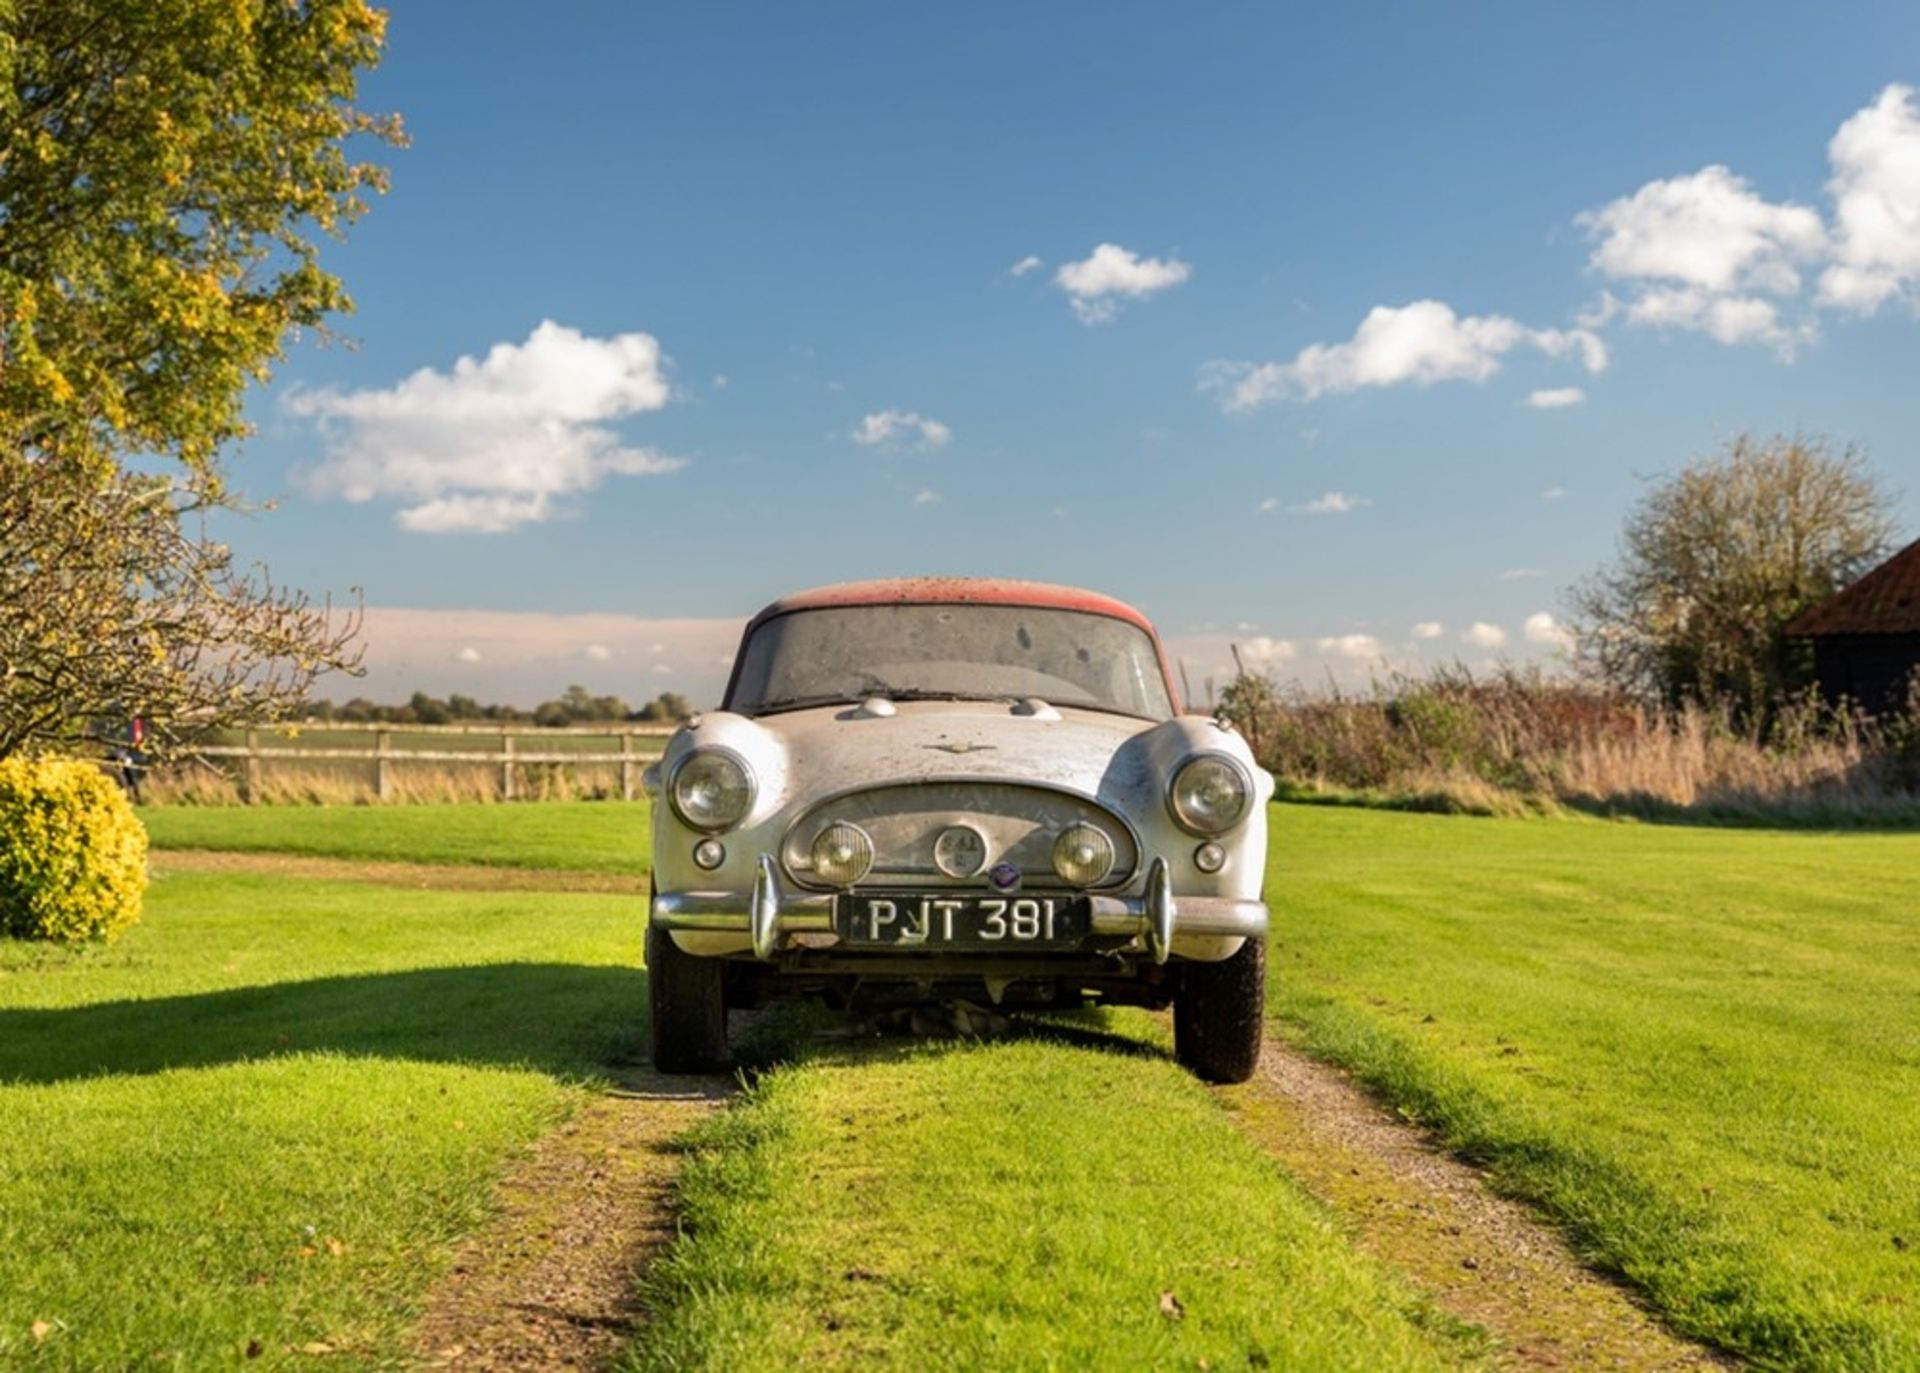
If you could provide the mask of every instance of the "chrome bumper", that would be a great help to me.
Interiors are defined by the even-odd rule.
[[[716,892],[655,893],[650,919],[667,930],[742,933],[748,934],[756,957],[771,960],[785,934],[832,932],[834,899],[831,894],[782,892],[770,855],[760,856],[752,893]],[[1146,892],[1139,896],[1092,895],[1092,929],[1096,935],[1140,937],[1157,963],[1166,963],[1175,934],[1255,938],[1266,938],[1269,914],[1264,901],[1222,897],[1174,897],[1167,865],[1156,858],[1149,870]]]

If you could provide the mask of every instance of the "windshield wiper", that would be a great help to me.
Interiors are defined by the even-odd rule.
[[[767,699],[755,704],[755,714],[836,705],[851,705],[875,698],[893,701],[923,701],[934,700],[1014,703],[1023,698],[1005,694],[979,694],[955,691],[891,686],[876,682],[855,691],[802,694]]]

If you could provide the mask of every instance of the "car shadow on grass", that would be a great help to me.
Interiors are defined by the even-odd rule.
[[[66,1008],[0,1010],[0,1083],[54,1083],[111,1074],[146,1074],[318,1052],[370,1057],[530,1069],[570,1078],[602,1078],[645,1057],[648,975],[637,968],[541,963],[502,963],[334,977],[227,989],[191,995],[107,1002]]]
[[[782,1003],[736,1018],[730,1040],[734,1067],[750,1076],[803,1060],[829,1060],[848,1063],[919,1053],[966,1049],[986,1043],[1037,1042],[1100,1053],[1146,1058],[1171,1058],[1163,1028],[1147,1013],[1096,1007],[1076,1011],[994,1017],[991,1028],[953,1028],[942,1008],[932,1006],[869,1014],[835,1011],[814,1003]],[[961,1017],[963,1023],[979,1024],[973,1017]]]

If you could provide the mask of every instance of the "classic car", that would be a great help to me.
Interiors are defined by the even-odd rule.
[[[1261,1040],[1268,911],[1261,897],[1271,780],[1227,721],[1181,712],[1166,654],[1148,619],[1126,604],[1088,591],[1016,581],[932,578],[846,584],[797,594],[771,604],[746,625],[720,710],[699,716],[674,735],[646,780],[654,799],[654,883],[646,942],[655,1064],[665,1072],[709,1071],[726,1059],[728,1010],[804,995],[854,1009],[946,1002],[1014,1010],[1060,1011],[1099,1002],[1172,1009],[1176,1059],[1207,1081],[1244,1081],[1255,1069]]]

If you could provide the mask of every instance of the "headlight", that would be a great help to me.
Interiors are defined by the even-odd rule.
[[[858,826],[844,822],[835,822],[822,829],[815,839],[811,851],[814,875],[822,881],[837,887],[852,886],[867,876],[873,866],[874,848],[871,838]]]
[[[754,800],[755,786],[752,774],[743,760],[728,750],[702,747],[687,755],[675,769],[669,793],[674,811],[691,828],[708,831],[723,831],[739,823],[746,816]]]
[[[1234,760],[1220,754],[1204,754],[1187,761],[1175,775],[1169,797],[1171,810],[1177,821],[1190,832],[1204,836],[1224,833],[1244,819],[1250,805],[1251,789],[1245,770]]]
[[[1073,887],[1095,886],[1109,875],[1114,865],[1114,846],[1108,835],[1094,825],[1077,822],[1062,832],[1056,840],[1052,850],[1052,861],[1056,873]]]

